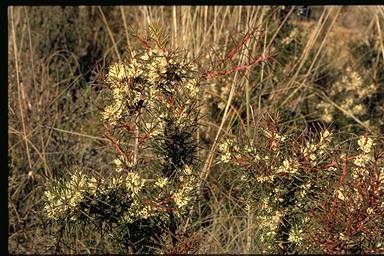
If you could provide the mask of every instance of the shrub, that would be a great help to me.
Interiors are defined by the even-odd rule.
[[[273,118],[263,117],[264,125],[254,124],[251,129],[253,137],[240,136],[236,139],[224,140],[219,146],[221,162],[234,168],[243,189],[240,198],[245,206],[254,210],[259,224],[260,251],[270,253],[317,253],[321,251],[325,253],[370,253],[383,250],[382,239],[382,214],[384,210],[384,204],[382,200],[383,172],[383,163],[382,145],[373,150],[373,139],[366,136],[359,137],[358,142],[360,154],[354,156],[348,155],[345,145],[337,145],[331,131],[324,129],[319,134],[304,132],[298,134],[281,127],[278,115]]]
[[[116,241],[123,245],[126,252],[150,252],[159,246],[168,228],[174,244],[176,240],[176,228],[189,209],[190,202],[192,201],[197,180],[197,143],[194,137],[199,124],[198,83],[194,64],[161,47],[161,45],[149,46],[150,41],[144,41],[145,51],[138,53],[132,52],[131,60],[111,65],[105,83],[108,89],[104,90],[102,100],[104,107],[101,113],[102,119],[105,123],[107,137],[116,150],[115,167],[111,168],[110,175],[96,177],[90,176],[80,168],[74,169],[70,177],[58,183],[54,182],[45,192],[47,217],[57,220],[62,217],[71,221],[86,221],[100,227],[105,223]]]

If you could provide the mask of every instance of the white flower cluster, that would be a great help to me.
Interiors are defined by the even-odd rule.
[[[359,140],[358,139],[358,144],[360,148],[364,153],[369,154],[371,151],[372,147],[374,144],[372,139],[368,137],[364,136],[361,136]]]
[[[145,205],[143,206],[141,202],[138,201],[134,201],[129,210],[125,212],[121,222],[129,223],[133,223],[135,221],[139,219],[147,219],[158,214],[150,205]]]
[[[338,191],[336,191],[336,194],[337,198],[343,201],[345,198],[344,194],[343,193],[343,187],[340,187]]]
[[[359,148],[362,152],[358,155],[356,157],[353,163],[359,167],[364,167],[366,164],[370,159],[370,154],[372,147],[374,144],[372,139],[368,137],[362,135],[358,141]]]
[[[87,193],[93,195],[97,193],[106,193],[110,190],[117,187],[122,186],[126,187],[131,193],[131,197],[136,196],[144,186],[145,180],[141,178],[137,173],[129,172],[124,174],[120,173],[103,182],[102,184],[93,176],[84,172],[84,170],[76,167],[72,169],[72,172],[68,179],[60,182],[52,183],[50,187],[44,192],[45,202],[44,209],[48,218],[58,220],[61,216],[70,215],[72,220],[75,220],[75,213],[77,208]]]
[[[164,177],[160,177],[160,179],[159,177],[155,183],[155,187],[156,186],[160,188],[162,188],[168,185],[169,182],[167,177],[163,178]]]
[[[354,164],[360,167],[364,167],[369,160],[370,158],[371,157],[367,154],[363,154],[365,153],[361,154],[360,154],[355,157]]]
[[[149,109],[156,108],[156,102],[166,104],[164,97],[165,93],[169,95],[178,92],[180,86],[187,89],[189,97],[195,97],[198,92],[197,80],[195,78],[196,67],[192,64],[184,59],[180,61],[175,58],[168,52],[158,49],[153,49],[142,55],[132,54],[136,55],[128,64],[124,63],[117,63],[110,66],[106,81],[110,85],[113,96],[112,104],[105,107],[102,118],[112,125],[116,125],[121,117],[127,113],[138,113],[143,108]]]
[[[138,174],[133,172],[129,172],[127,175],[127,185],[130,190],[131,190],[133,195],[139,194],[138,193],[144,185],[145,180],[141,178]]]
[[[301,148],[301,151],[305,157],[310,159],[311,160],[311,164],[316,165],[318,160],[322,157],[325,152],[328,145],[331,140],[332,133],[331,132],[327,130],[323,130],[320,134],[320,140],[317,144],[314,140],[306,141],[305,146]]]
[[[292,243],[294,243],[300,245],[304,239],[303,232],[304,231],[296,226],[292,228],[291,229],[289,233],[288,241]]]
[[[73,214],[76,208],[83,199],[85,192],[91,193],[95,193],[97,189],[97,180],[84,173],[85,172],[81,169],[77,167],[73,169],[73,172],[68,181],[63,184],[63,186],[58,186],[57,184],[44,192],[45,202],[44,210],[49,218],[57,220],[61,216],[68,213],[72,220],[74,220]]]
[[[133,172],[129,172],[125,175],[120,175],[116,177],[112,177],[111,182],[111,187],[116,187],[120,185],[126,186],[131,192],[131,196],[133,197],[137,195],[144,185],[145,181],[145,180],[140,177],[137,173]]]
[[[355,180],[356,179],[361,176],[364,181],[369,175],[370,175],[368,170],[366,167],[367,164],[372,157],[371,154],[372,148],[374,144],[374,140],[366,136],[360,136],[359,141],[358,139],[359,150],[361,151],[360,154],[355,157],[354,162],[356,166],[352,171],[352,176]]]
[[[278,168],[277,173],[288,173],[293,174],[297,172],[299,164],[296,159],[292,160],[293,159],[286,159],[283,161],[283,165]]]
[[[232,140],[228,140],[230,141],[226,141],[220,144],[219,143],[218,149],[220,150],[221,154],[221,161],[225,163],[229,162],[231,159],[230,145],[232,145]]]
[[[267,183],[265,182],[273,183],[276,176],[274,175],[259,175],[256,177],[256,181],[260,183]]]
[[[340,105],[341,108],[354,115],[363,116],[366,114],[367,110],[363,103],[363,99],[367,97],[372,97],[377,90],[378,86],[374,84],[367,85],[364,81],[363,77],[360,74],[348,67],[345,71],[346,75],[342,76],[342,78],[334,83],[331,88],[329,94],[335,102]],[[333,121],[336,110],[335,106],[328,102],[323,101],[316,105],[320,114],[322,112],[321,119],[329,123]],[[338,96],[342,94],[347,94],[340,103],[340,101]]]
[[[190,175],[191,176],[180,176],[180,181],[182,185],[177,191],[172,194],[172,197],[177,207],[181,210],[185,209],[188,204],[191,200],[192,198],[192,194],[191,194],[194,189],[196,185],[196,181],[194,176]]]
[[[264,231],[262,234],[261,239],[260,237],[261,242],[268,242],[274,239],[277,232],[278,227],[284,215],[284,212],[280,211],[275,211],[273,216],[269,215],[262,215],[257,217],[257,218],[259,222],[259,227]]]

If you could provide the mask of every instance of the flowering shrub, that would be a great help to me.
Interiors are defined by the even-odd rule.
[[[319,205],[318,211],[311,212],[314,222],[313,229],[309,229],[312,238],[325,253],[382,253],[384,249],[382,242],[383,238],[382,230],[383,224],[384,203],[382,199],[383,193],[383,178],[384,164],[382,152],[372,150],[375,143],[372,138],[365,136],[360,136],[357,141],[359,153],[358,155],[341,159],[341,174],[336,185],[332,199]]]
[[[73,221],[85,220],[89,223],[108,223],[115,240],[124,245],[125,251],[147,252],[159,245],[169,229],[174,243],[177,225],[181,220],[193,198],[197,180],[196,169],[198,163],[196,158],[197,146],[194,136],[198,126],[199,114],[198,98],[199,90],[195,65],[185,59],[165,50],[158,45],[150,47],[148,42],[144,42],[145,51],[138,53],[133,52],[130,61],[112,64],[106,77],[105,83],[109,90],[104,90],[102,99],[104,106],[101,114],[107,131],[105,135],[116,149],[116,159],[109,175],[97,177],[91,173],[87,174],[80,168],[74,168],[68,178],[60,182],[53,182],[47,189],[45,193],[46,202],[45,209],[48,217],[56,220],[63,218]]]
[[[279,117],[272,118],[272,123],[266,122],[264,126],[251,127],[254,137],[225,140],[219,145],[220,161],[224,164],[232,166],[240,177],[242,192],[240,197],[246,207],[251,207],[255,212],[259,225],[260,249],[266,253],[315,253],[321,250],[326,253],[376,252],[383,250],[381,233],[384,207],[382,196],[384,163],[383,155],[378,152],[374,155],[373,151],[374,139],[362,135],[358,140],[360,154],[347,157],[344,150],[335,144],[332,132],[327,129],[323,129],[318,136],[304,132],[298,135],[279,126]]]

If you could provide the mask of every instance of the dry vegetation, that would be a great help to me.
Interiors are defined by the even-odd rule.
[[[153,252],[186,253],[384,253],[384,21],[384,6],[312,6],[310,18],[299,16],[295,8],[276,6],[215,6],[33,7],[8,8],[8,189],[9,234],[8,251],[15,254]],[[74,180],[78,189],[104,190],[99,196],[76,199],[80,194],[71,194],[71,185],[57,190],[57,196],[68,197],[70,204],[47,217],[47,201],[55,196],[47,192],[57,180]],[[85,221],[70,207],[80,202],[104,209],[101,217],[90,210]],[[73,213],[68,220],[54,221],[48,218],[65,211]],[[126,109],[116,118],[111,116],[123,99],[127,101]],[[165,209],[168,215],[142,212],[145,207]],[[184,190],[196,190],[194,196],[175,198]],[[127,89],[140,76],[134,95]],[[117,169],[127,172],[123,180],[113,174]],[[96,205],[96,201],[109,201],[108,207]],[[120,66],[131,75],[120,74]],[[134,65],[141,75],[132,74]],[[119,182],[130,185],[115,188]],[[129,198],[126,191],[135,191]]]

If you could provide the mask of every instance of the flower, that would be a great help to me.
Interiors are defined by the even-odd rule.
[[[186,196],[180,191],[181,192],[177,192],[173,194],[173,197],[174,201],[176,204],[178,208],[184,208],[188,203],[191,198],[187,196]]]
[[[114,63],[116,64],[111,65],[109,69],[109,73],[108,73],[107,77],[109,81],[121,81],[129,76],[129,71],[128,73],[129,68],[125,65],[124,64],[120,64]]]
[[[121,172],[123,168],[121,167],[123,166],[121,160],[120,159],[116,159],[115,158],[114,163],[116,166],[116,170],[117,172]]]
[[[165,187],[168,183],[168,179],[166,176],[165,178],[162,177],[158,178],[154,185],[158,187],[161,188]]]
[[[221,152],[221,160],[226,163],[227,162],[229,162],[231,158],[231,154],[229,150],[229,146],[230,142],[228,141],[226,142],[220,143],[218,147]]]
[[[132,172],[128,172],[127,175],[126,180],[126,184],[128,188],[132,191],[132,196],[135,195],[139,194],[138,193],[144,185],[144,181],[145,182],[137,173]]]
[[[357,155],[354,161],[354,164],[360,167],[364,167],[367,162],[368,162],[370,158],[369,155],[365,154],[359,154],[361,155]]]
[[[56,220],[64,216],[69,215],[73,215],[76,209],[84,198],[85,193],[95,193],[97,189],[97,180],[89,175],[85,173],[83,169],[77,167],[73,167],[72,171],[67,181],[55,182],[48,185],[47,189],[44,193],[45,204],[43,208],[48,218],[54,219]],[[71,216],[72,220],[75,219]]]
[[[304,239],[302,233],[303,235],[303,231],[302,229],[292,228],[289,233],[288,241],[292,243],[301,244],[301,243],[303,240]]]
[[[275,175],[264,176],[260,175],[261,176],[257,176],[256,179],[259,183],[272,182],[273,182],[273,181],[275,177]]]
[[[191,167],[187,165],[185,165],[183,169],[183,173],[186,175],[191,175],[192,171]]]
[[[339,189],[336,193],[337,194],[337,198],[341,200],[344,200],[345,198],[341,191],[343,189]]]
[[[333,133],[328,130],[327,129],[323,130],[320,134],[320,144],[324,144],[331,139],[330,138],[330,137],[332,134]]]
[[[370,153],[371,149],[374,144],[372,139],[368,137],[364,136],[363,137],[362,135],[358,141],[358,145],[360,146],[360,150],[361,150],[365,153],[367,154]]]
[[[199,88],[197,87],[197,83],[196,79],[189,79],[186,86],[189,90],[192,96],[196,95],[199,91]]]
[[[298,165],[297,161],[294,161],[286,159],[283,161],[283,165],[278,168],[278,173],[283,172],[289,172],[293,174],[294,173],[298,170]]]

